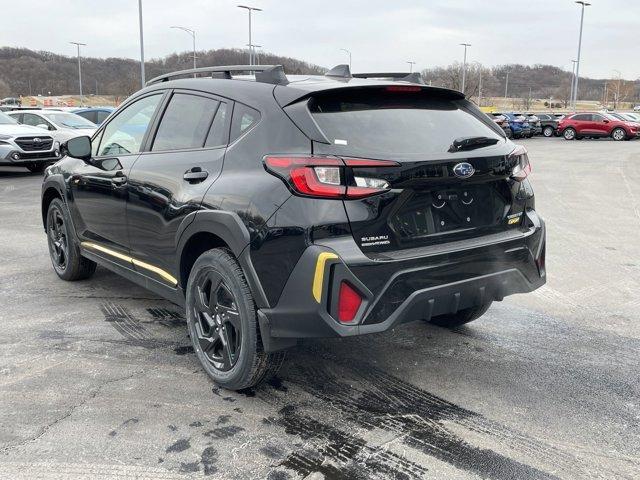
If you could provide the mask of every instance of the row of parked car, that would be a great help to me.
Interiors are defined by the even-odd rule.
[[[494,122],[503,129],[508,138],[530,138],[537,135],[542,135],[546,137],[562,136],[567,140],[579,140],[583,138],[593,138],[610,137],[617,141],[634,139],[640,136],[640,112],[614,112],[604,111],[602,112],[583,112],[570,114],[552,113],[536,113],[538,114],[513,112],[507,113],[495,112],[490,115]]]
[[[9,108],[3,107],[0,113],[0,166],[18,166],[25,167],[34,172],[42,171],[49,164],[58,160],[61,156],[60,145],[70,139],[81,136],[92,136],[99,124],[103,122],[114,109],[109,107],[91,108],[68,108],[24,109],[13,106]]]

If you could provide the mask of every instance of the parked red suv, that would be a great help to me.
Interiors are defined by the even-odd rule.
[[[617,141],[628,140],[640,136],[640,125],[636,123],[627,121],[623,121],[605,113],[579,113],[568,115],[559,122],[558,131],[566,140],[588,138],[611,137]]]

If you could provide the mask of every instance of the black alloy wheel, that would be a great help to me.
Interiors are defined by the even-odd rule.
[[[71,221],[65,205],[59,198],[52,200],[47,209],[46,223],[47,241],[52,264],[57,275],[62,279],[68,281],[74,281],[89,278],[95,272],[97,264],[81,255],[80,248],[75,238]]]
[[[189,333],[195,353],[207,375],[220,386],[232,390],[241,390],[252,387],[276,374],[285,359],[285,351],[266,352],[261,338],[255,302],[242,270],[237,260],[229,250],[221,248],[215,248],[200,254],[190,271],[186,291],[186,314]]]
[[[218,272],[211,269],[199,277],[196,285],[194,310],[193,315],[196,320],[194,325],[197,336],[197,340],[204,355],[214,368],[220,371],[228,371],[235,365],[239,357],[242,343],[242,330],[240,320],[240,315],[235,297]]]
[[[49,209],[48,228],[48,241],[50,249],[52,261],[56,270],[64,272],[67,268],[69,257],[69,244],[66,231],[64,216],[61,210],[57,207]]]

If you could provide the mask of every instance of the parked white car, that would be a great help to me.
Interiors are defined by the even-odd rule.
[[[33,126],[49,131],[56,141],[61,143],[73,138],[80,136],[92,136],[98,127],[95,124],[84,118],[73,113],[56,110],[48,110],[19,110],[8,112],[8,115],[15,119],[21,124]]]
[[[60,144],[53,137],[37,127],[18,124],[16,120],[0,111],[0,166],[8,166],[25,167],[34,172],[43,171],[46,166],[60,159]]]

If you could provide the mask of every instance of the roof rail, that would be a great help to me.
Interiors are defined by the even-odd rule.
[[[158,83],[168,81],[172,79],[186,75],[211,74],[212,79],[215,73],[222,74],[223,79],[233,79],[231,72],[256,72],[255,75],[256,82],[284,85],[289,84],[282,65],[233,65],[231,66],[220,66],[204,67],[177,71],[158,76],[146,82],[145,86],[149,86]]]
[[[396,81],[404,81],[414,83],[425,84],[424,80],[419,72],[387,72],[379,73],[373,72],[371,73],[359,73],[353,74],[353,78],[390,78]]]

